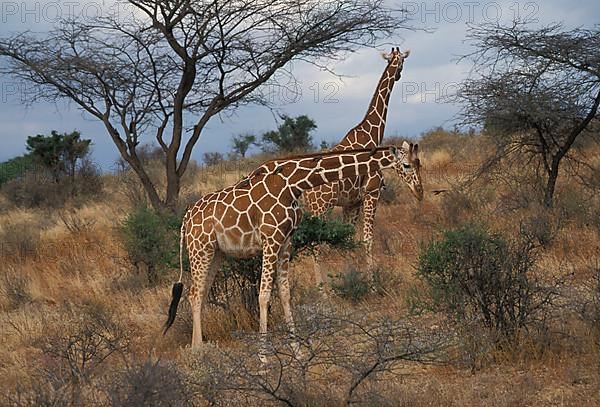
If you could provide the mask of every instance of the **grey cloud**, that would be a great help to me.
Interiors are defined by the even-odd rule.
[[[424,131],[438,125],[452,125],[449,121],[456,112],[456,106],[440,103],[439,97],[443,89],[464,78],[469,68],[468,64],[456,65],[451,59],[468,51],[468,45],[463,42],[466,31],[466,15],[454,22],[441,12],[451,2],[399,2],[399,6],[410,3],[433,10],[438,7],[440,15],[415,16],[413,26],[436,28],[433,33],[404,31],[401,37],[389,39],[388,43],[411,49],[411,55],[407,60],[401,81],[395,88],[391,98],[386,133],[392,135],[417,136]],[[281,105],[280,110],[292,115],[307,114],[317,122],[316,140],[337,141],[352,127],[362,119],[378,79],[386,65],[379,54],[392,45],[387,45],[378,50],[363,50],[347,55],[343,61],[329,64],[337,73],[348,76],[341,80],[308,64],[298,63],[294,66],[295,75],[301,80],[302,95],[296,102]],[[59,131],[79,130],[94,141],[94,156],[104,169],[110,169],[117,155],[116,150],[100,124],[88,119],[73,107],[62,105],[58,108],[51,104],[40,103],[27,110],[21,104],[18,95],[8,91],[3,84],[10,84],[10,78],[0,77],[0,144],[0,161],[24,152],[24,141],[28,135],[50,132],[53,128]],[[265,108],[250,106],[241,109],[229,117],[213,118],[196,148],[195,158],[199,159],[203,152],[212,151],[228,152],[232,135],[245,132],[261,133],[277,126],[273,113]],[[533,7],[541,23],[564,20],[568,27],[595,24],[600,13],[600,1],[541,1],[533,2],[508,0],[498,2],[475,2],[478,11],[494,3],[502,10],[505,19],[516,6],[521,14]],[[27,29],[43,32],[52,25],[47,21],[35,21],[31,16],[21,23],[20,16],[9,15],[1,14],[0,36]],[[466,13],[466,2],[453,2]],[[97,0],[96,4],[111,5],[113,1]],[[325,103],[324,98],[329,95],[337,103]],[[476,23],[483,19],[482,14],[474,14]],[[315,100],[314,85],[319,88],[319,97]],[[11,0],[1,2],[6,9]],[[324,88],[333,83],[336,87]],[[150,136],[146,142],[153,142]]]

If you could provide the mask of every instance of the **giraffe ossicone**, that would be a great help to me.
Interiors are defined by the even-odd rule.
[[[189,292],[193,321],[192,348],[202,343],[202,309],[213,281],[224,255],[245,258],[253,256],[262,252],[263,258],[259,297],[260,331],[264,335],[267,331],[267,314],[273,282],[276,276],[284,315],[290,331],[294,332],[294,324],[291,312],[288,272],[291,250],[291,237],[300,221],[302,214],[298,201],[303,192],[320,185],[349,177],[363,176],[388,168],[404,171],[410,151],[403,146],[399,148],[393,146],[377,148],[303,155],[268,161],[244,179],[229,187],[205,195],[186,211],[181,229],[180,254],[186,246],[189,255],[192,281]],[[165,333],[174,321],[182,285],[181,280],[175,284]]]

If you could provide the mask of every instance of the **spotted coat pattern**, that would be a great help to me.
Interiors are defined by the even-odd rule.
[[[306,192],[303,198],[305,205],[313,215],[321,215],[335,206],[343,207],[344,220],[353,224],[357,223],[362,208],[363,216],[363,240],[365,244],[367,261],[372,265],[372,248],[374,219],[377,205],[384,182],[382,173],[378,171],[371,174],[345,179],[317,187]],[[358,125],[349,131],[339,144],[333,147],[332,151],[342,151],[355,149],[372,148],[379,146],[383,138],[390,95],[394,85],[400,78],[404,62],[410,51],[402,52],[396,47],[391,53],[383,56],[389,61],[381,77],[364,118]],[[411,166],[410,171],[398,172],[399,176],[409,187],[417,199],[422,200],[423,192],[420,175],[420,163],[418,157],[418,145],[411,146],[406,164]]]
[[[278,289],[286,321],[292,331],[294,327],[290,306],[290,289],[288,279],[288,268],[291,250],[291,237],[301,219],[302,211],[299,206],[299,199],[303,192],[314,187],[346,178],[371,174],[386,168],[400,168],[405,163],[409,152],[405,147],[397,148],[393,146],[367,150],[343,151],[304,155],[269,161],[234,185],[204,196],[186,211],[182,227],[182,242],[188,250],[191,269],[191,284],[189,295],[193,317],[192,347],[202,343],[201,314],[210,288],[224,255],[245,258],[253,256],[262,252],[263,262],[259,294],[260,332],[267,333],[267,313],[274,277],[277,277]]]

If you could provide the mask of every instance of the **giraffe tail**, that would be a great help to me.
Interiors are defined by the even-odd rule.
[[[164,336],[168,330],[172,325],[175,319],[178,306],[180,300],[183,292],[183,283],[178,282],[173,285],[172,290],[172,299],[169,308],[168,314],[168,318],[164,326],[163,331]]]
[[[172,290],[172,297],[168,312],[168,318],[164,325],[163,332],[164,336],[168,330],[172,325],[175,319],[177,310],[183,291],[182,274],[183,276],[183,255],[185,232],[185,225],[187,218],[187,211],[182,222],[180,233],[179,257],[180,273],[178,282],[173,285]]]

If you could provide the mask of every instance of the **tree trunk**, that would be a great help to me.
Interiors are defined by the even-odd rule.
[[[553,199],[557,180],[558,176],[558,160],[554,165],[554,162],[548,173],[548,177],[544,194],[544,206],[549,209],[553,207]]]
[[[180,189],[180,178],[176,171],[167,171],[167,187],[165,203],[165,209],[166,209],[172,212],[176,212],[176,208],[178,201]]]
[[[143,169],[139,168],[130,161],[128,161],[137,175],[140,180],[145,191],[150,201],[150,203],[154,210],[159,211],[163,211],[166,207],[165,203],[161,200],[155,187],[151,180]]]

